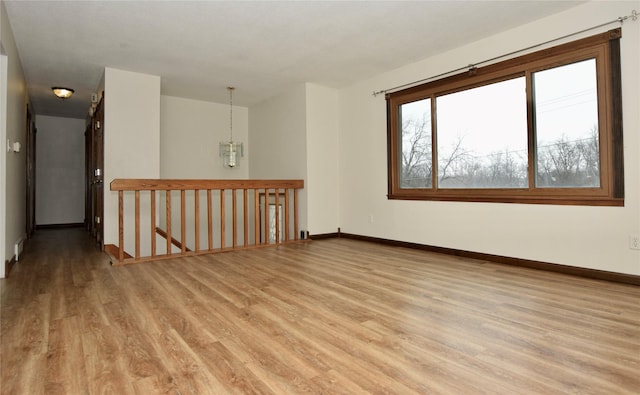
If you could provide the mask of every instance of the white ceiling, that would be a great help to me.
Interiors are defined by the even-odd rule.
[[[161,76],[161,94],[225,103],[229,100],[226,86],[235,85],[234,104],[250,106],[302,82],[311,82],[337,87],[404,65],[577,5],[578,1],[312,1],[26,1],[6,0],[5,4],[27,80],[32,104],[36,114],[84,118],[89,107],[91,93],[95,92],[106,67],[110,67]],[[75,89],[76,95],[64,102],[54,97],[49,89],[53,86],[65,86]]]

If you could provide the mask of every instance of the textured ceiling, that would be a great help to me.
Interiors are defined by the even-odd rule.
[[[229,99],[225,86],[235,85],[234,104],[250,106],[302,82],[313,82],[336,88],[404,65],[577,5],[578,1],[330,1],[303,2],[265,1],[252,2],[232,1],[23,1],[8,0],[5,4],[28,83],[31,100],[36,114],[84,118],[89,107],[90,96],[97,88],[105,67],[109,67],[161,76],[161,94],[225,103]],[[53,97],[50,88],[58,85],[72,87],[77,93],[65,102]]]

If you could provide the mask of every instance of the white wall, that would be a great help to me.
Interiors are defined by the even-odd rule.
[[[307,182],[305,186],[308,200],[308,229],[312,235],[316,234],[335,233],[339,225],[338,178],[339,174],[338,137],[339,102],[337,90],[309,83],[306,86],[306,122]]]
[[[26,82],[5,8],[4,2],[0,2],[0,38],[2,82],[0,84],[0,139],[2,143],[0,147],[0,196],[0,228],[3,234],[0,238],[0,276],[4,276],[5,268],[5,260],[10,260],[13,256],[13,246],[16,241],[24,237],[26,225],[26,155],[24,149],[18,153],[6,152],[6,141],[19,142],[26,147],[26,108],[28,99],[26,87]]]
[[[85,188],[85,120],[81,119],[67,118],[39,115],[36,119],[37,132],[36,137],[36,225],[57,224],[71,224],[84,222]]]
[[[105,68],[104,81],[105,94],[104,147],[104,178],[105,182],[104,201],[104,244],[118,244],[118,194],[109,190],[109,183],[115,178],[160,178],[160,77],[109,68]],[[131,200],[127,206],[125,203],[125,229],[132,231],[134,227],[134,205]],[[146,230],[150,221],[148,199],[141,202],[141,227]],[[150,234],[142,231],[141,244],[141,255],[150,255]],[[130,254],[134,253],[133,238],[129,237],[124,250]]]
[[[307,230],[307,154],[306,131],[307,126],[306,113],[306,84],[300,84],[294,88],[279,95],[262,102],[250,108],[249,115],[249,138],[251,142],[252,149],[249,171],[249,179],[305,179],[305,189],[299,193],[299,229]]]
[[[234,105],[233,110],[233,139],[243,143],[244,155],[238,167],[232,169],[223,167],[219,154],[219,143],[229,139],[229,104],[223,104],[166,96],[161,96],[161,105],[160,174],[162,178],[219,179],[246,179],[249,173],[248,108]]]
[[[630,21],[624,24],[621,43],[623,81],[625,180],[626,194],[625,207],[599,207],[387,200],[386,108],[384,96],[372,97],[372,92],[421,79],[591,27],[630,13],[632,9],[640,8],[640,2],[591,2],[556,15],[386,73],[342,89],[340,93],[339,192],[340,200],[340,226],[344,232],[451,248],[638,275],[640,271],[640,251],[628,249],[629,233],[640,233],[640,151],[639,82],[640,23]],[[616,26],[612,25],[598,30],[605,31]],[[375,220],[370,224],[370,214]]]
[[[249,139],[256,148],[252,153],[249,174],[251,178],[257,179],[280,178],[285,179],[304,178],[306,174],[306,84],[301,84],[288,91],[264,101],[252,107],[249,113]]]

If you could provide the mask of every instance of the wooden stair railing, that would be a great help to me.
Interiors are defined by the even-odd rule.
[[[156,227],[156,234],[166,239],[167,239],[167,232],[158,227]],[[182,242],[179,241],[173,237],[171,239],[171,244],[177,247],[182,250]],[[190,250],[189,248],[185,248],[185,249],[188,253]]]
[[[281,244],[300,240],[298,225],[298,191],[304,187],[304,180],[190,180],[168,179],[114,179],[110,185],[111,191],[118,191],[118,245],[109,248],[113,256],[112,264],[118,265],[252,248]],[[179,196],[179,236],[172,232],[172,224],[178,209],[173,207],[172,194]],[[148,222],[148,245],[143,249],[150,253],[145,255],[141,244],[142,226],[144,221]],[[133,220],[125,215],[125,199],[129,208],[133,199]],[[158,251],[157,234],[165,239],[164,253]],[[145,221],[141,220],[141,202],[149,208]],[[187,212],[193,215],[191,222],[193,232],[188,235]],[[206,222],[206,236],[201,234],[201,221]],[[125,245],[134,250],[132,255],[125,253]],[[187,209],[187,192],[193,204]],[[158,226],[158,219],[164,220],[164,226]],[[206,243],[206,248],[202,246],[201,240]],[[148,201],[142,197],[149,194]],[[227,233],[230,224],[231,236]],[[240,213],[243,220],[237,220]],[[125,230],[125,222],[130,225]],[[207,200],[201,205],[202,198]],[[219,225],[214,229],[214,222]],[[215,232],[220,239],[215,239]]]

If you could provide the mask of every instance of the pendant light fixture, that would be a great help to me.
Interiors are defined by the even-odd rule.
[[[243,155],[243,147],[242,143],[233,141],[233,104],[232,100],[234,87],[231,86],[226,88],[229,92],[230,114],[230,137],[228,141],[222,142],[219,145],[220,155],[223,161],[224,167],[233,168],[237,167],[239,164],[239,160]]]

